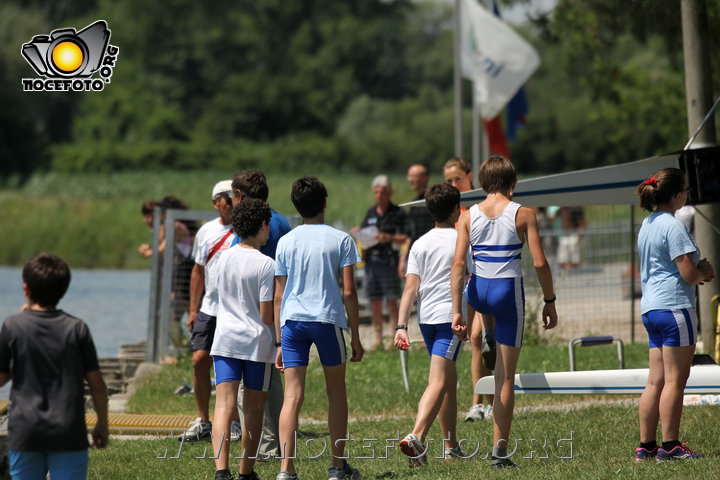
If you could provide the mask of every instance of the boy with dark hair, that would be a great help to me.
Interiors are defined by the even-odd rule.
[[[93,447],[104,448],[108,440],[107,390],[99,369],[95,347],[87,325],[81,320],[55,308],[67,290],[71,276],[69,267],[63,260],[53,254],[41,253],[29,260],[23,268],[23,287],[26,303],[22,313],[7,318],[0,329],[0,387],[12,378],[8,428],[8,453],[11,477],[15,479],[44,479],[48,471],[53,478],[86,478],[88,458],[88,441],[85,420],[83,379],[88,383],[97,415],[97,422],[92,433]]]
[[[460,338],[454,335],[452,328],[452,301],[450,289],[450,276],[457,234],[454,226],[460,214],[460,192],[450,184],[444,182],[429,186],[425,197],[427,207],[435,222],[435,227],[416,241],[409,252],[405,287],[401,300],[394,344],[403,351],[409,347],[407,328],[414,300],[417,292],[417,317],[427,350],[431,358],[428,385],[418,405],[418,413],[413,430],[399,444],[402,453],[409,457],[410,466],[424,466],[427,462],[426,449],[423,442],[436,416],[439,416],[441,432],[447,443],[443,445],[444,459],[465,457],[458,444],[456,436],[457,396],[457,382],[456,361],[461,345]]]
[[[279,418],[283,400],[283,386],[279,377],[275,376],[272,380],[264,415],[263,429],[259,452],[260,458],[267,459],[278,456],[280,452],[278,441]],[[267,202],[269,191],[265,175],[260,170],[250,169],[242,171],[235,175],[232,182],[232,202],[236,205],[249,198],[255,198]],[[275,259],[277,245],[279,240],[292,229],[283,216],[271,209],[270,232],[267,241],[260,249],[261,253]],[[242,418],[242,394],[238,406]],[[240,241],[240,237],[236,235],[233,245]]]
[[[219,262],[216,283],[208,288],[216,291],[219,301],[216,330],[211,350],[216,376],[216,402],[212,441],[216,459],[216,480],[234,480],[229,470],[229,444],[227,440],[231,434],[231,420],[237,411],[237,399],[240,382],[243,381],[244,413],[242,439],[242,453],[238,480],[258,480],[257,474],[253,470],[262,427],[264,405],[270,386],[275,355],[275,335],[273,325],[273,289],[275,265],[272,259],[261,253],[259,249],[268,239],[271,214],[269,206],[262,200],[250,198],[233,207],[232,222],[234,231],[241,236],[242,241],[225,252]]]
[[[291,199],[305,222],[280,240],[277,251],[275,286],[275,304],[276,332],[281,332],[281,347],[277,352],[276,366],[285,373],[285,397],[280,419],[280,441],[282,449],[281,471],[275,480],[297,479],[293,461],[299,413],[303,400],[310,346],[315,343],[324,370],[328,400],[328,424],[332,448],[332,464],[328,473],[329,480],[359,480],[360,474],[343,459],[348,416],[345,376],[346,347],[342,330],[350,326],[352,355],[350,361],[361,361],[364,352],[359,335],[359,319],[357,293],[355,289],[353,265],[359,262],[359,255],[353,239],[347,234],[324,224],[324,213],[327,206],[327,189],[317,178],[306,176],[293,182]],[[342,293],[338,287],[338,273],[342,276]]]

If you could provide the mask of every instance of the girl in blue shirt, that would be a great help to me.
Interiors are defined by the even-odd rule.
[[[679,431],[684,391],[689,375],[697,337],[697,319],[695,311],[695,285],[711,280],[714,276],[713,266],[705,259],[700,260],[699,249],[682,223],[673,216],[687,201],[688,184],[684,174],[677,168],[663,168],[637,187],[636,193],[640,200],[640,207],[652,213],[643,221],[638,237],[642,291],[641,310],[643,323],[649,335],[649,368],[648,383],[640,399],[639,416],[641,442],[635,456],[636,461],[654,458],[658,460],[692,459],[701,457],[679,441]],[[657,424],[661,422],[663,442],[659,449],[656,440]]]

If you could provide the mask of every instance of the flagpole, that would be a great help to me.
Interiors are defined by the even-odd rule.
[[[480,167],[481,149],[483,144],[482,139],[481,129],[484,130],[484,126],[480,120],[480,111],[476,97],[476,89],[473,81],[472,110],[472,170],[473,174],[472,178],[476,178]]]
[[[455,138],[455,156],[462,158],[463,154],[463,143],[462,138],[463,134],[462,115],[462,93],[461,60],[460,16],[461,0],[455,0],[454,17],[454,80],[454,108],[455,120],[454,124]]]

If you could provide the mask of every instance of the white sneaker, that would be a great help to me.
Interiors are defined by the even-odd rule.
[[[190,423],[189,428],[177,438],[181,441],[192,442],[203,440],[211,440],[212,434],[212,423],[204,422],[198,417]]]
[[[413,433],[410,433],[400,441],[399,446],[402,453],[409,458],[410,467],[416,467],[425,466],[427,462],[426,450],[423,444]]]
[[[234,442],[240,441],[242,437],[242,427],[240,423],[240,422],[234,420],[231,422],[230,437],[231,441]]]
[[[471,406],[466,415],[465,420],[467,422],[481,421],[484,417],[484,408],[482,404],[476,404]]]
[[[493,409],[492,405],[489,404],[484,407],[483,411],[484,417],[487,420],[492,420],[493,416]]]

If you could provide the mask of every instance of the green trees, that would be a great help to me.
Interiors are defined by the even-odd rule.
[[[7,0],[0,7],[0,103],[0,184],[41,169],[107,172],[140,169],[240,168],[258,165],[267,170],[404,170],[410,162],[425,162],[437,170],[452,153],[452,12],[446,3],[409,1],[259,0],[253,2],[169,0],[165,2],[86,0],[80,2]],[[554,13],[521,29],[541,53],[541,67],[526,85],[531,112],[516,141],[510,145],[513,158],[523,173],[559,171],[627,161],[679,148],[685,142],[685,109],[677,1],[659,0],[559,0]],[[67,26],[81,28],[99,18],[107,20],[112,33],[112,44],[121,47],[112,81],[101,93],[22,93],[19,78],[35,75],[19,53],[20,45],[36,35]],[[711,29],[720,22],[720,7],[710,4]],[[469,88],[465,88],[466,115],[470,114]]]

